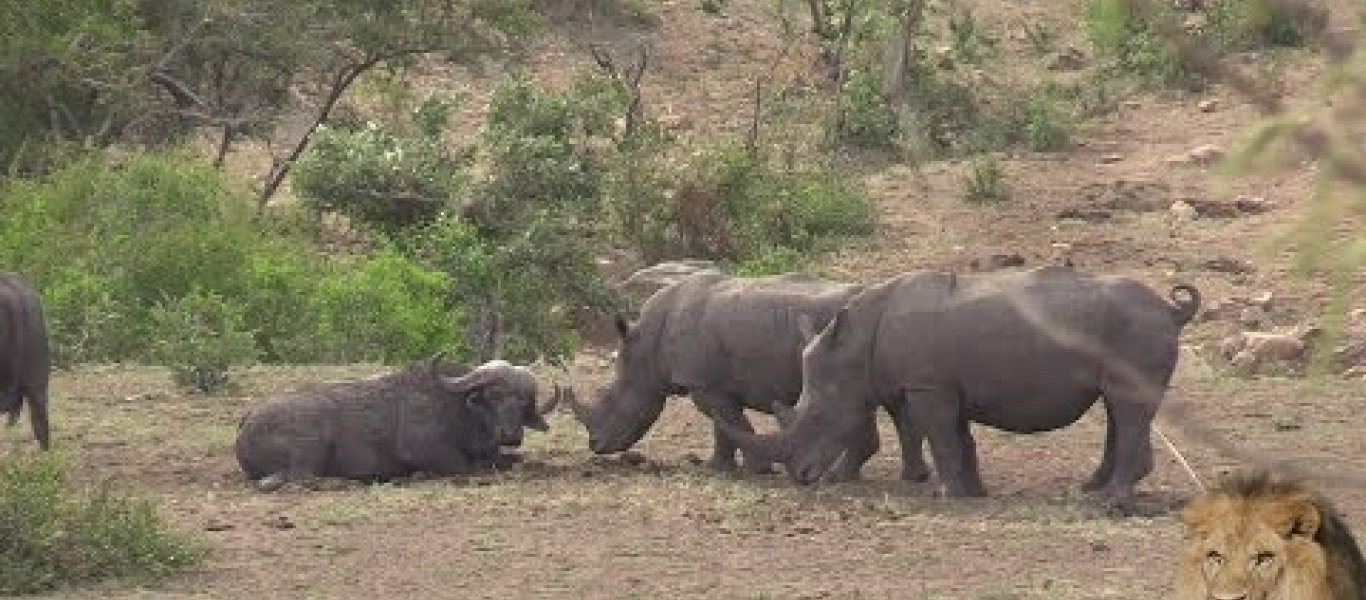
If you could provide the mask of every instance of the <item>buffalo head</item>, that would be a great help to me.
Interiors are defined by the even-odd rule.
[[[500,445],[513,447],[520,446],[523,440],[523,428],[529,428],[539,431],[545,431],[549,428],[543,417],[555,408],[564,392],[558,387],[547,403],[537,406],[538,386],[535,377],[527,367],[513,365],[503,360],[493,360],[459,377],[440,376],[441,385],[450,393],[462,395],[472,404],[476,404],[492,413],[496,436]]]

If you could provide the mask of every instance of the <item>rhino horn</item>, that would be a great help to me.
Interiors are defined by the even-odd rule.
[[[778,421],[781,428],[788,428],[795,420],[795,409],[781,402],[774,402],[772,405],[774,418]]]
[[[549,414],[556,409],[565,397],[573,397],[573,392],[572,388],[566,386],[562,386],[558,383],[553,383],[553,392],[548,401],[537,407],[537,413],[543,416]]]
[[[721,434],[743,451],[765,461],[786,463],[793,453],[792,438],[789,433],[783,432],[767,435],[753,433],[721,420],[713,420]]]
[[[594,420],[594,414],[592,406],[584,403],[578,399],[571,389],[561,396],[561,401],[565,402],[571,409],[574,416],[580,423],[587,427],[591,427]]]

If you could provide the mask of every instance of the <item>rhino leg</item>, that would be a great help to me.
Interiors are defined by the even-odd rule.
[[[748,418],[744,415],[742,405],[738,399],[724,395],[694,392],[692,396],[696,408],[714,419],[720,420],[746,431],[753,432],[753,428]],[[708,468],[724,472],[736,471],[739,467],[736,458],[737,448],[722,432],[719,426],[713,425],[713,454],[706,464]],[[775,472],[772,464],[755,458],[748,454],[744,454],[744,471],[753,474],[767,474]]]
[[[1101,489],[1109,483],[1113,475],[1115,462],[1115,449],[1116,427],[1114,410],[1106,398],[1106,408],[1107,424],[1103,452],[1100,464],[1089,480],[1081,487],[1085,491],[1095,491]]]
[[[1120,514],[1132,514],[1134,503],[1134,491],[1136,484],[1150,473],[1153,467],[1151,440],[1151,427],[1158,403],[1139,396],[1130,396],[1130,399],[1120,396],[1111,405],[1115,410],[1115,446],[1113,471],[1109,480],[1101,489],[1112,509]]]
[[[27,389],[25,393],[29,410],[30,425],[34,436],[41,450],[47,451],[50,447],[50,436],[48,414],[48,393],[46,381],[42,383]],[[18,417],[19,412],[17,408],[10,416],[10,423],[12,426]]]
[[[892,421],[898,434],[903,464],[901,479],[916,482],[926,482],[929,478],[929,468],[924,459],[923,454],[924,434],[909,417],[907,404],[899,399],[884,405],[885,409]]]
[[[928,437],[937,472],[948,496],[953,497],[984,496],[985,492],[978,475],[975,445],[970,433],[969,424],[961,412],[961,401],[956,394],[941,389],[926,389],[907,392],[907,401],[913,418],[919,423],[923,423]]]

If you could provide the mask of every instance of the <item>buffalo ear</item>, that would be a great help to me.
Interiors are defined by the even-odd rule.
[[[624,315],[617,313],[614,316],[614,323],[620,337],[625,339],[630,331],[631,325]]]

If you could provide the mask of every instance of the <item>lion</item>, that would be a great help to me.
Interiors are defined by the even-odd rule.
[[[1343,518],[1322,495],[1309,490],[1300,483],[1271,475],[1265,471],[1235,474],[1225,479],[1219,486],[1189,501],[1180,512],[1191,540],[1175,577],[1177,600],[1363,600],[1366,596],[1366,562]]]

